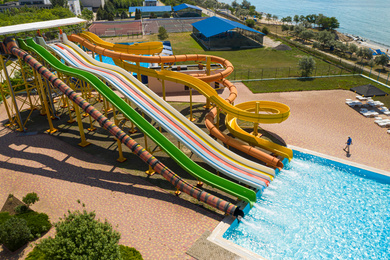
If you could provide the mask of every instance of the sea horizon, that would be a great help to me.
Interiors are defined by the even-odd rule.
[[[373,0],[369,2],[362,0],[293,0],[275,0],[271,1],[251,0],[250,3],[256,7],[256,11],[270,14],[278,16],[278,19],[288,16],[294,17],[294,15],[324,14],[325,16],[337,18],[340,24],[340,28],[335,29],[342,33],[357,36],[367,40],[367,43],[371,43],[381,47],[381,49],[385,51],[390,48],[390,30],[386,29],[385,21],[390,10],[390,1],[382,0]],[[231,4],[234,0],[222,0],[221,2]],[[240,0],[236,1],[240,4]]]

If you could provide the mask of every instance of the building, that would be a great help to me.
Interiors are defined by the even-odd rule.
[[[145,0],[144,2],[144,6],[157,6],[157,0]]]
[[[222,18],[216,17],[215,16],[194,23],[192,24],[193,28],[193,36],[205,49],[212,50],[220,50],[243,49],[262,47],[264,34],[240,23]]]
[[[142,18],[148,18],[153,13],[158,17],[162,17],[164,13],[169,13],[170,16],[172,9],[172,7],[170,6],[137,6],[133,7],[129,7],[129,12],[131,17],[134,17],[136,9],[140,10]]]
[[[192,5],[183,3],[183,4],[178,5],[173,7],[174,17],[201,17],[202,15],[202,9],[199,8],[199,7]]]
[[[68,4],[69,8],[76,16],[81,15],[81,13],[80,0],[68,0]]]
[[[50,0],[19,0],[19,5],[21,6],[28,5],[26,6],[37,5],[51,5],[51,4]]]
[[[104,7],[105,1],[103,0],[80,0],[81,4],[85,7],[83,8],[88,8],[89,10],[93,10],[95,13],[97,10],[100,6]]]

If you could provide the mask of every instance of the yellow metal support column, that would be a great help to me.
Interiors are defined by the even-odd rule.
[[[38,80],[40,88],[42,95],[43,100],[46,113],[47,119],[49,123],[50,129],[46,130],[46,132],[51,133],[49,134],[54,133],[58,130],[53,127],[52,121],[48,104],[46,99],[46,95],[44,90],[43,85],[42,79],[40,74],[37,73]]]
[[[120,157],[116,160],[119,162],[123,162],[127,160],[128,159],[123,156],[122,148],[122,144],[120,140],[118,139],[116,139],[117,141],[119,156]]]
[[[78,145],[82,147],[85,147],[89,145],[90,143],[86,141],[85,135],[84,132],[82,120],[79,109],[78,105],[73,102],[73,105],[75,109],[75,111],[77,118],[78,125],[80,134],[81,141]]]
[[[65,97],[66,104],[68,111],[69,116],[69,120],[67,122],[70,124],[75,122],[75,121],[72,116],[72,112],[69,104],[68,97]]]
[[[26,75],[26,74],[23,67],[22,61],[20,57],[18,57],[19,67],[20,65],[21,70],[21,74],[24,82],[25,88],[30,105],[30,110],[35,110],[34,105],[33,107],[33,103],[31,99],[30,92],[28,86]]]
[[[192,89],[190,86],[190,117],[188,119],[193,122],[197,119],[193,118],[193,114],[192,103]]]

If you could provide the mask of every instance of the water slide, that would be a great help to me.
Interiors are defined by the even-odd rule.
[[[92,72],[102,77],[126,97],[133,102],[152,119],[159,123],[162,127],[190,149],[196,155],[218,171],[238,181],[259,189],[265,187],[273,177],[275,173],[274,170],[245,159],[227,149],[214,140],[158,96],[152,91],[136,79],[129,73],[121,68],[96,61],[71,42],[66,40],[66,36],[63,34],[63,40],[66,45],[58,44],[49,46],[64,59],[70,65]]]
[[[37,44],[31,39],[31,38],[26,40],[26,45],[21,44],[21,47],[35,52],[56,70],[65,74],[84,80],[92,86],[110,102],[116,106],[125,116],[133,121],[140,130],[146,134],[183,168],[192,175],[210,185],[252,204],[256,199],[256,195],[254,191],[235,183],[222,178],[209,172],[201,167],[190,159],[138,113],[121,98],[117,95],[98,78],[94,74],[70,67],[62,63],[48,51],[43,47]]]
[[[192,76],[197,76],[197,78],[181,73],[164,70],[158,71],[130,64],[121,60],[117,59],[118,55],[113,55],[104,51],[104,55],[112,57],[117,65],[133,72],[179,83],[192,87],[215,103],[214,97],[218,97],[219,105],[231,104],[237,96],[236,88],[228,80],[223,80],[224,85],[230,89],[231,95],[225,100],[219,98],[217,92],[206,83],[204,81],[210,82],[210,77],[203,74]],[[218,129],[213,126],[213,120],[217,111],[211,111],[206,120],[206,126],[213,135],[225,143],[254,157],[264,162],[269,166],[280,169],[283,165],[281,161],[270,155],[256,149],[246,144],[221,133]],[[258,146],[270,151],[275,154],[287,158],[291,161],[292,155],[292,150],[286,147],[281,146],[270,141],[255,137],[241,129],[236,122],[238,119],[247,120],[242,116],[238,116],[234,113],[227,113],[229,117],[234,120],[229,120],[233,125],[227,125],[232,134],[252,145]],[[288,106],[277,102],[262,101],[260,107],[260,111],[266,111],[270,113],[266,114],[258,114],[258,123],[280,123],[288,118],[290,111]],[[255,101],[239,106],[234,106],[239,110],[253,113],[256,106]],[[101,41],[96,41],[96,38],[101,39],[92,33],[83,33],[82,36],[96,44],[99,45]],[[228,76],[228,70],[232,67],[230,63],[223,60],[222,64],[228,67],[224,72],[219,73],[222,78]],[[82,43],[76,36],[72,35],[72,39]],[[145,57],[144,63],[149,61],[150,57]],[[161,63],[167,60],[163,57],[160,57]],[[125,55],[129,60],[133,56]],[[188,56],[186,55],[181,55],[174,57]],[[211,77],[216,78],[212,75]],[[181,60],[181,58],[176,59]]]
[[[9,51],[9,52],[21,58],[40,74],[52,83],[52,85],[56,87],[64,93],[71,100],[94,118],[98,123],[129,148],[135,154],[152,167],[156,172],[160,174],[175,186],[182,191],[199,200],[204,202],[213,207],[235,216],[243,216],[243,211],[234,205],[224,200],[218,198],[191,185],[183,180],[142,147],[112,122],[97,110],[90,104],[47,69],[30,55],[24,51],[18,48],[15,42],[12,38],[8,38],[4,41]],[[27,49],[27,47],[23,41],[21,41],[22,45]],[[105,87],[109,92],[109,88],[105,86]]]
[[[163,49],[163,45],[162,42],[154,42],[136,43],[131,45],[119,44],[114,44],[103,40],[96,35],[92,33],[88,32],[84,32],[84,34],[88,35],[90,37],[101,46],[108,49],[118,52],[136,54],[146,55],[150,55],[158,53],[161,53]]]

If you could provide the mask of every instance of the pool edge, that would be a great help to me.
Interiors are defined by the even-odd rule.
[[[265,260],[268,258],[265,258],[228,240],[223,237],[224,233],[233,225],[238,225],[238,220],[230,216],[226,216],[217,226],[212,232],[210,236],[206,239],[209,241],[237,255],[242,259],[254,260],[259,259]],[[339,158],[317,152],[307,149],[291,145],[287,146],[294,150],[295,150],[327,159],[362,169],[376,174],[383,175],[390,178],[390,172],[365,165],[349,161]],[[241,202],[236,205],[246,210],[245,214],[247,214],[248,209],[247,208],[249,203]]]

